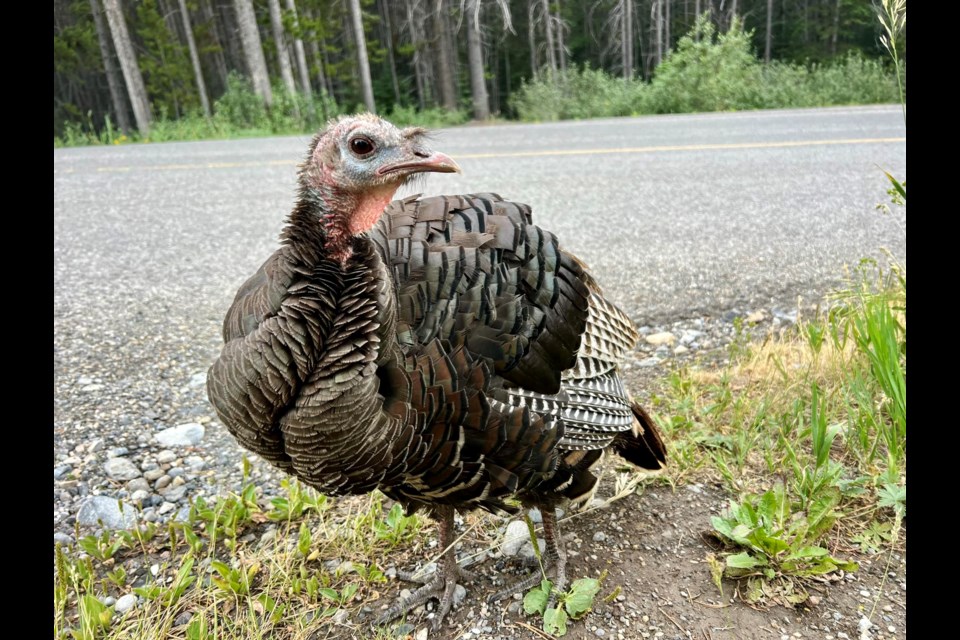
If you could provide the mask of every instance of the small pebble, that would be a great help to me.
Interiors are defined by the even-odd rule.
[[[116,612],[121,614],[135,607],[138,601],[136,595],[132,594],[125,594],[116,601]]]

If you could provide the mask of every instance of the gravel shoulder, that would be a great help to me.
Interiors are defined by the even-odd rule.
[[[906,556],[887,552],[867,558],[851,548],[838,551],[861,564],[859,571],[822,585],[812,602],[801,608],[756,609],[739,600],[735,584],[725,580],[722,595],[712,583],[706,555],[718,549],[709,535],[711,516],[719,513],[729,498],[719,484],[682,484],[675,487],[654,478],[634,494],[589,513],[567,515],[560,525],[571,554],[568,572],[572,579],[608,573],[600,597],[619,591],[611,601],[599,601],[585,621],[571,624],[567,638],[663,639],[700,638],[714,640],[820,638],[827,640],[887,640],[906,637]],[[115,527],[185,518],[191,500],[237,491],[241,486],[243,452],[216,419],[206,403],[203,371],[184,370],[179,375],[161,376],[162,386],[146,385],[147,377],[113,379],[83,375],[58,381],[60,411],[93,417],[58,430],[55,440],[54,495],[54,540],[63,543],[73,542],[77,521],[82,535],[98,530],[97,519]],[[644,337],[624,371],[629,384],[641,399],[657,392],[672,368],[693,363],[705,367],[725,365],[731,342],[750,338],[745,326],[757,334],[792,323],[797,316],[777,309],[757,309],[640,328]],[[484,601],[512,572],[499,552],[491,552],[476,566],[482,578],[468,585],[464,604],[452,613],[443,629],[429,637],[474,640],[542,638],[535,619],[522,615],[519,599],[489,606]],[[491,547],[507,530],[508,519],[470,512],[460,521],[461,527],[476,525],[483,535],[465,536],[461,552],[469,553]],[[423,529],[421,542],[399,551],[387,574],[418,568],[431,558],[438,535],[431,523]],[[279,492],[282,475],[258,459],[252,459],[251,479],[261,488],[263,505]],[[318,628],[316,638],[365,637],[361,620],[345,620]],[[420,639],[432,604],[413,613],[406,631]],[[410,585],[394,579],[381,591],[386,604]],[[146,575],[153,558],[131,561],[130,575]],[[613,474],[606,474],[598,492],[598,503],[613,492]],[[138,508],[117,510],[117,498]],[[865,614],[875,625],[860,628]],[[529,541],[520,555],[533,553]],[[350,498],[337,505],[350,510]]]

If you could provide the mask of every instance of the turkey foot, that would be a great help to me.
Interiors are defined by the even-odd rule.
[[[543,516],[543,525],[546,542],[546,548],[545,555],[546,565],[543,572],[535,571],[525,577],[518,580],[497,592],[488,599],[489,602],[494,602],[519,592],[525,591],[537,585],[542,581],[544,573],[552,579],[553,587],[547,608],[555,606],[555,594],[563,592],[566,588],[567,581],[565,572],[566,562],[566,554],[559,537],[559,532],[557,526],[555,511],[551,509],[541,509]]]
[[[433,631],[438,631],[444,618],[452,607],[454,593],[457,585],[461,580],[470,581],[475,577],[473,573],[461,568],[457,562],[453,544],[453,520],[454,510],[452,506],[443,505],[435,509],[435,513],[440,519],[440,544],[445,550],[436,573],[432,578],[418,577],[414,574],[397,574],[403,580],[424,583],[409,596],[403,598],[374,620],[374,625],[381,625],[405,614],[432,598],[439,598],[439,606],[431,625]]]

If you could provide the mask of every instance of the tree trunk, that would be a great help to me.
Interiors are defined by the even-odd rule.
[[[294,49],[302,93],[307,98],[307,104],[311,117],[314,116],[313,92],[309,77],[309,72],[302,38],[300,36],[298,14],[293,0],[285,0],[286,8],[291,13],[297,33],[294,39]]]
[[[308,44],[311,56],[317,69],[317,80],[321,97],[321,106],[324,120],[327,119],[326,103],[323,94],[333,97],[332,88],[328,84],[325,71],[325,60],[321,53],[320,47],[325,45],[323,39],[319,38],[320,44],[318,44],[318,37],[314,35],[308,39]],[[305,9],[305,14],[309,20],[316,20],[316,14],[314,14],[308,5]]]
[[[391,75],[391,83],[394,94],[395,104],[400,104],[402,100],[400,91],[396,65],[391,17],[391,4],[385,0],[378,2],[383,20],[382,26],[387,49],[389,70]]]
[[[534,13],[537,0],[529,0],[528,5],[528,42],[530,54],[531,72],[531,76],[533,80],[537,80],[539,71],[538,65],[535,24]]]
[[[841,0],[835,0],[833,20],[833,28],[831,36],[830,50],[831,56],[836,56],[837,48],[840,18],[840,8]]]
[[[274,37],[282,80],[287,91],[291,95],[295,95],[297,91],[293,73],[292,65],[287,46],[282,22],[282,18],[279,0],[268,0],[272,32]]]
[[[561,13],[560,0],[554,0],[556,8],[556,16],[555,20],[556,24],[557,46],[557,52],[559,60],[560,71],[565,72],[567,67],[565,46],[564,41],[564,24]]]
[[[654,69],[662,63],[663,47],[663,39],[662,0],[654,0],[651,6],[651,27],[654,32],[655,41],[654,54]]]
[[[193,67],[199,95],[204,114],[208,119],[211,115],[211,111],[197,49],[195,42],[188,12],[185,0],[179,0],[179,5],[183,23],[184,30],[188,45],[191,61]]]
[[[437,66],[441,103],[444,108],[450,110],[456,110],[458,104],[453,73],[453,64],[451,58],[452,49],[444,13],[445,7],[442,0],[438,0],[437,4],[433,13],[434,40],[437,44],[436,51]]]
[[[425,50],[423,46],[425,39],[421,30],[423,23],[415,13],[412,0],[405,0],[406,23],[409,31],[410,41],[414,48],[413,55],[413,63],[418,102],[420,111],[425,110],[430,100],[430,92],[426,77],[428,73],[425,69],[426,64],[424,60]]]
[[[133,110],[138,129],[142,136],[148,136],[151,122],[150,108],[143,80],[132,45],[126,23],[118,0],[104,0],[104,8],[127,88],[128,94]]]
[[[551,72],[555,74],[558,68],[556,57],[553,28],[548,0],[541,0],[542,19],[544,24],[547,47],[549,67]]]
[[[372,84],[361,11],[359,0],[349,0],[349,8],[351,16],[351,23],[356,46],[357,62],[363,100],[368,111],[372,113],[376,112],[373,95]]]
[[[624,79],[628,81],[632,79],[634,75],[634,59],[633,55],[634,51],[633,40],[633,0],[623,0],[621,36],[622,40],[622,61]]]
[[[664,53],[668,54],[671,47],[671,0],[664,0],[665,7],[664,24]]]
[[[244,54],[249,74],[255,91],[261,98],[268,109],[272,104],[273,96],[255,15],[251,0],[234,0],[235,7]]]
[[[701,12],[701,0],[695,0],[695,21],[699,19]],[[695,31],[695,41],[699,43],[699,33]]]
[[[764,57],[765,63],[770,63],[771,59],[772,37],[772,22],[773,0],[767,0],[766,25],[765,50]]]
[[[103,17],[100,11],[98,0],[89,0],[96,28],[101,55],[106,73],[111,100],[117,124],[124,135],[129,135],[131,128],[121,85],[121,79],[112,58],[107,28],[103,21]]]
[[[223,50],[222,40],[219,34],[219,24],[209,4],[209,0],[203,0],[200,4],[201,12],[204,20],[210,24],[210,34],[217,47],[216,51],[212,53],[217,76],[221,82],[221,86],[224,90],[227,85],[227,80],[228,72],[224,55]]]
[[[466,0],[465,8],[467,27],[467,48],[474,120],[486,120],[490,117],[489,101],[484,74],[483,54],[479,24],[479,0]]]

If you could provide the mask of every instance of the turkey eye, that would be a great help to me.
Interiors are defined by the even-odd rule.
[[[375,149],[373,142],[366,138],[362,137],[357,137],[349,142],[351,151],[359,156],[365,156],[371,154]]]

